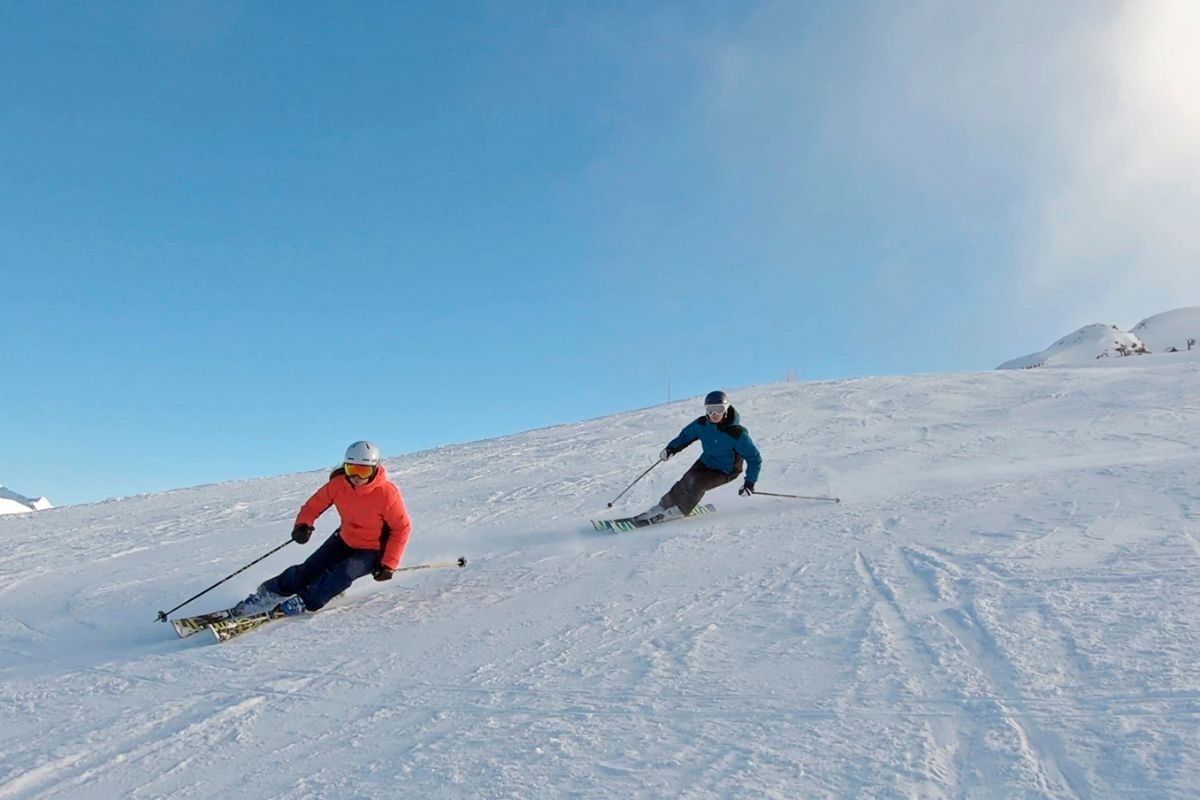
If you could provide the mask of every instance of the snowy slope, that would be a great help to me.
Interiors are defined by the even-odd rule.
[[[416,521],[406,565],[467,555],[467,569],[411,573],[388,584],[360,582],[327,610],[217,646],[177,638],[153,617],[286,540],[295,509],[322,480],[323,470],[0,518],[0,798],[836,798],[1178,798],[1200,796],[1200,453],[1199,362],[1186,356],[1175,362],[1119,358],[1128,368],[1012,371],[761,386],[732,394],[766,459],[761,490],[842,496],[842,505],[736,495],[736,483],[709,494],[717,514],[624,535],[596,534],[587,524],[698,410],[698,400],[388,460]],[[197,611],[228,604],[317,545],[290,546],[188,607]],[[690,464],[692,451],[651,471],[613,511],[645,508]],[[337,522],[327,515],[317,529],[326,536]]]

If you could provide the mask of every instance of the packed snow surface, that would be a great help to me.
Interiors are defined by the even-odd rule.
[[[698,398],[606,418],[388,459],[416,524],[404,565],[468,557],[467,568],[403,573],[388,584],[365,579],[321,613],[279,622],[226,644],[179,638],[154,617],[287,540],[295,512],[326,472],[207,486],[0,518],[0,800],[44,798],[998,798],[1179,798],[1200,796],[1200,686],[1200,364],[1186,353],[1176,360],[1120,359],[1122,368],[1012,371],[759,386],[730,393],[765,457],[761,491],[841,497],[842,503],[737,495],[739,481],[709,493],[717,513],[625,534],[595,533],[587,519],[649,507],[697,455],[696,447],[655,468],[610,510],[605,505],[653,462],[662,446],[701,411]],[[290,545],[176,613],[229,606],[274,572],[310,553],[337,525],[331,510],[308,546]]]

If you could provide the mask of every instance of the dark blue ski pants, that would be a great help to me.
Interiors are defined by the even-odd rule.
[[[342,541],[339,529],[302,563],[289,567],[263,584],[264,589],[283,596],[300,595],[308,611],[316,611],[349,587],[354,580],[371,573],[379,565],[380,553],[376,550],[361,550],[352,548]]]

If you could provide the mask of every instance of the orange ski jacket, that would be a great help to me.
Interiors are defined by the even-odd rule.
[[[381,463],[371,481],[356,489],[340,468],[334,471],[329,481],[312,495],[301,508],[294,523],[314,526],[317,519],[331,506],[336,507],[341,519],[340,538],[351,548],[367,550],[383,548],[380,561],[381,565],[394,570],[398,568],[411,531],[411,523],[399,488],[387,478],[386,470]],[[384,543],[385,529],[388,533]]]

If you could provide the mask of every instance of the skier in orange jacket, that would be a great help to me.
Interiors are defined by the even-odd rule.
[[[343,465],[332,472],[330,479],[304,503],[295,521],[291,537],[299,544],[307,543],[313,532],[316,519],[332,506],[337,508],[341,521],[340,527],[304,562],[290,567],[262,584],[233,610],[236,617],[276,609],[290,616],[320,609],[334,597],[347,589],[354,580],[369,574],[377,581],[389,580],[399,565],[411,531],[411,523],[399,488],[388,479],[378,448],[371,442],[357,441],[347,449]]]

